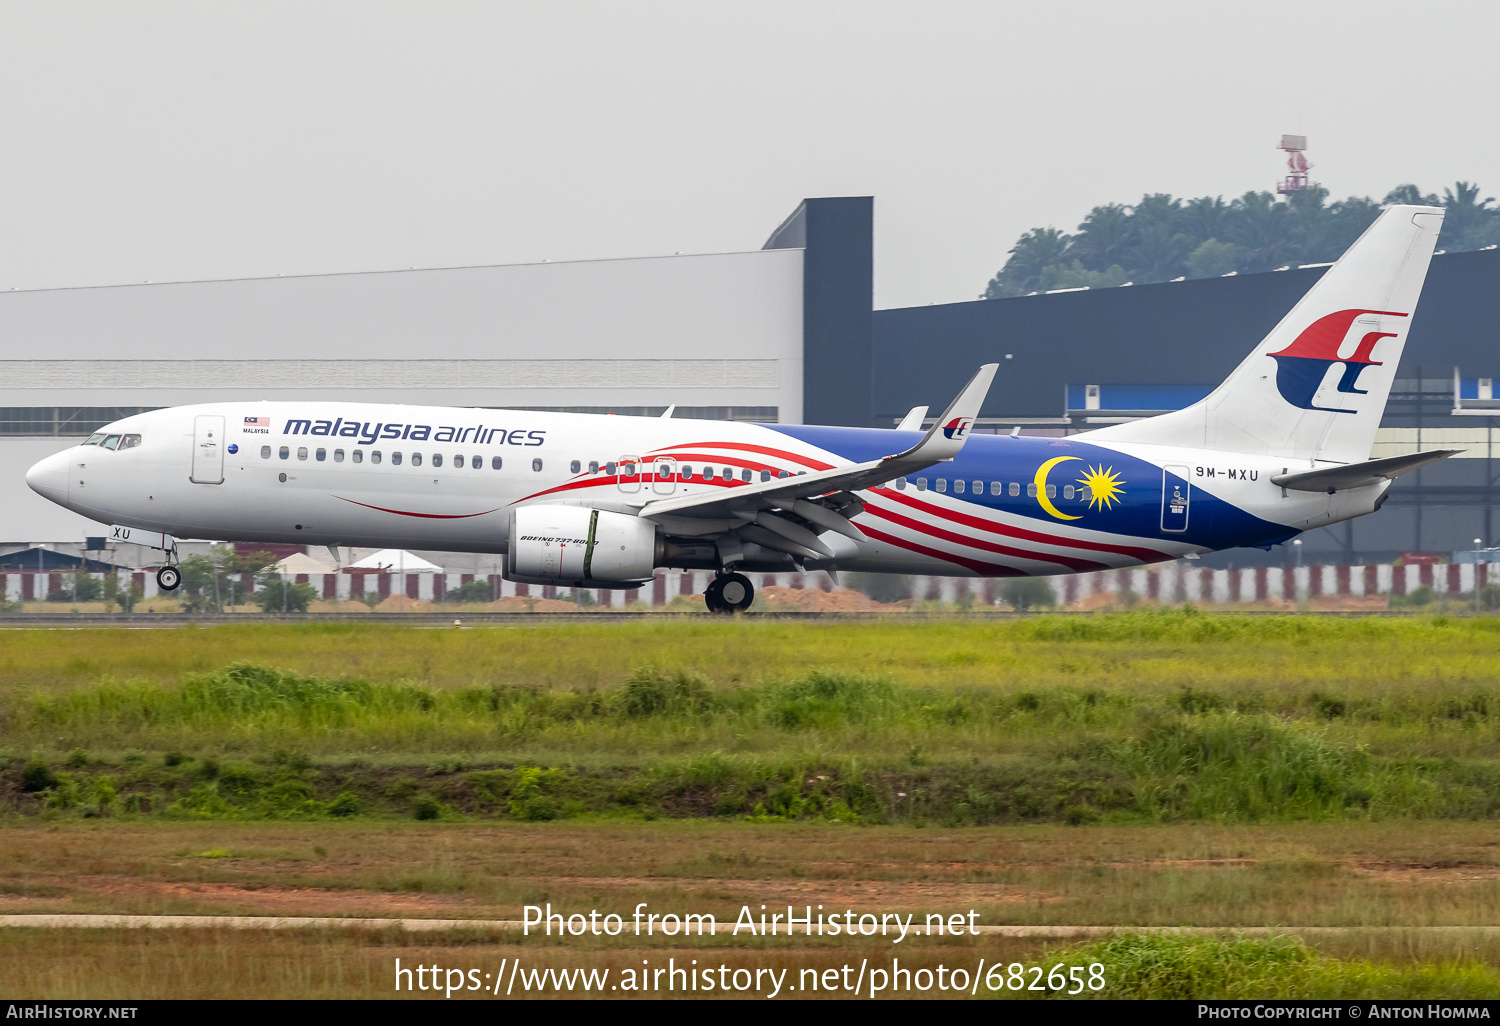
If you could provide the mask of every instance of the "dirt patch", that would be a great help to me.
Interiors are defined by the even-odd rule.
[[[45,894],[29,895],[0,894],[0,911],[13,912],[32,909],[44,903],[55,907],[61,902],[92,906],[103,904],[116,908],[143,906],[189,906],[212,910],[257,912],[284,915],[337,916],[355,912],[388,914],[393,916],[456,913],[473,914],[481,905],[469,898],[442,895],[384,892],[360,889],[239,885],[231,883],[145,880],[121,874],[48,878],[27,883]]]
[[[776,586],[766,586],[757,593],[769,609],[806,612],[901,612],[909,610],[911,603],[909,599],[888,604],[876,601],[853,589],[841,588],[826,592],[819,589],[795,589]]]

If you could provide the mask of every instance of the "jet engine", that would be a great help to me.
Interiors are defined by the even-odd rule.
[[[512,519],[505,577],[522,583],[557,584],[596,588],[633,588],[653,579],[657,553],[656,525],[637,516],[576,506],[538,504],[517,508]]]

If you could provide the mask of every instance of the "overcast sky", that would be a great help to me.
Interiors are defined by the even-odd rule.
[[[877,308],[963,300],[977,296],[1020,232],[1039,224],[1073,228],[1091,206],[1159,191],[1192,196],[1270,188],[1282,173],[1281,132],[1308,134],[1315,175],[1339,198],[1413,181],[1431,192],[1462,177],[1500,193],[1500,132],[1494,128],[1500,4],[1485,2],[1040,3],[714,2],[321,2],[0,3],[0,289],[757,249],[803,196],[875,195]]]

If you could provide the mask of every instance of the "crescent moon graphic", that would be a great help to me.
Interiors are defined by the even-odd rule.
[[[1046,491],[1047,485],[1046,478],[1051,469],[1062,462],[1081,459],[1073,456],[1062,456],[1048,460],[1040,466],[1035,475],[1035,483],[1037,490],[1037,499],[1043,509],[1056,518],[1066,520],[1079,519],[1080,516],[1066,514],[1057,509],[1047,496]]]

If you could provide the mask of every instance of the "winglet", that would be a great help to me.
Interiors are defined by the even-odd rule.
[[[902,419],[895,429],[899,431],[916,431],[921,429],[921,425],[927,414],[929,407],[924,405],[915,407]]]
[[[916,446],[904,452],[887,457],[887,459],[916,460],[935,462],[953,459],[961,450],[973,423],[979,413],[998,368],[998,363],[984,364],[937,419],[936,423]]]

